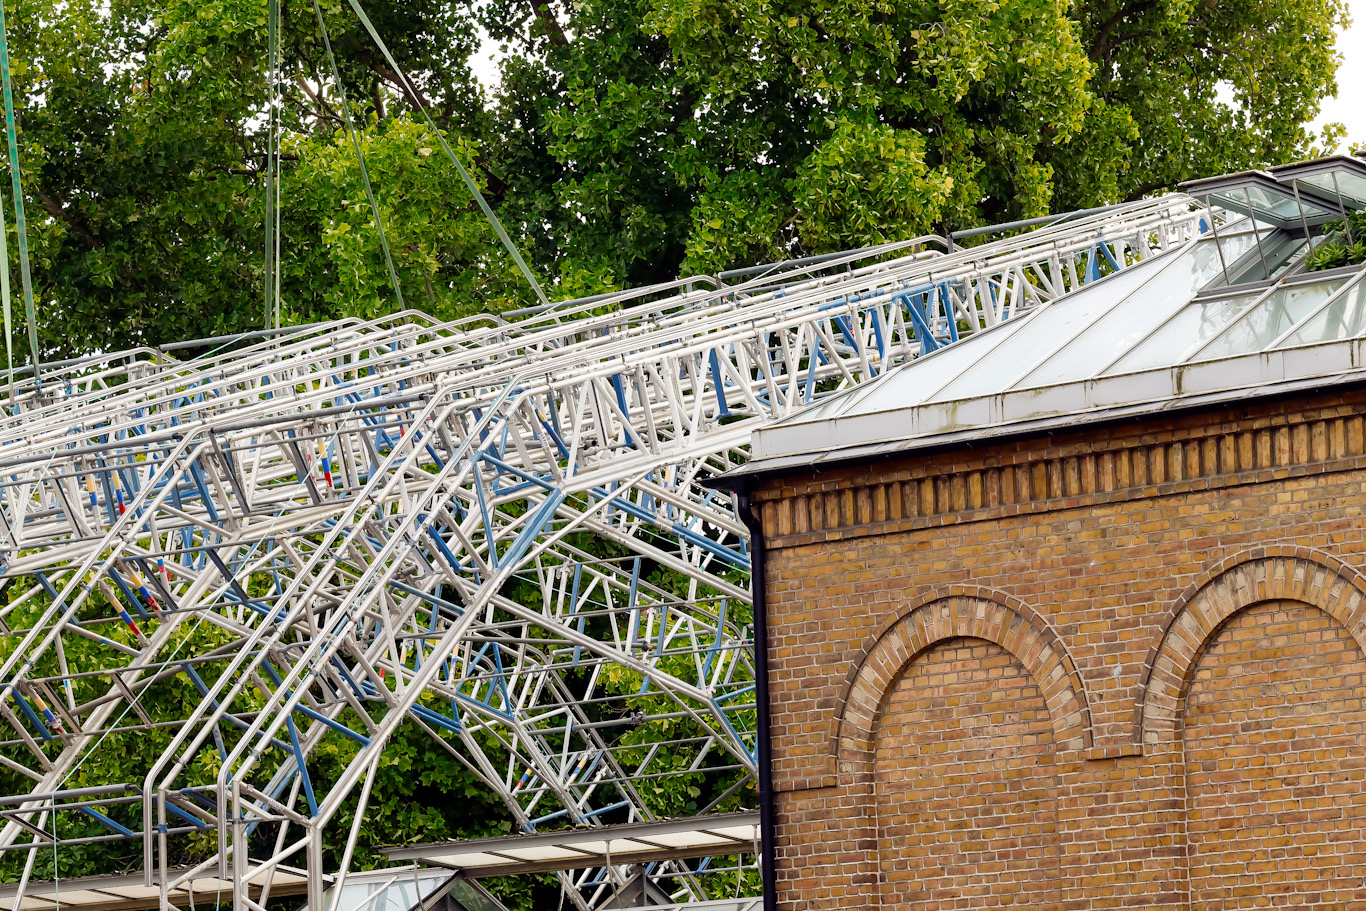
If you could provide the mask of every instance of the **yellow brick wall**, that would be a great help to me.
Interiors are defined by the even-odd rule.
[[[1321,610],[1292,602],[1271,602],[1240,612],[1209,643],[1186,690],[1183,738],[1187,836],[1192,899],[1199,906],[1216,906],[1227,910],[1266,907],[1366,907],[1366,715],[1362,700],[1366,660],[1348,631]]]
[[[1346,393],[1158,420],[770,481],[755,494],[765,528],[779,893],[784,908],[1366,908],[1366,656],[1366,530],[1362,526],[1366,478],[1365,395]]]
[[[1028,672],[1007,650],[981,639],[960,638],[943,641],[918,656],[894,685],[881,714],[876,734],[875,805],[883,907],[977,908],[1012,904],[1034,908],[1054,899],[1058,863],[1056,750],[1048,707]]]

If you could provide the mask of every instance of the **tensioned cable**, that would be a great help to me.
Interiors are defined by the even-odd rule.
[[[280,316],[278,265],[279,243],[279,111],[278,84],[280,15],[279,0],[268,0],[268,37],[269,51],[267,105],[268,117],[267,140],[268,138],[265,213],[265,253],[264,274],[265,316],[267,328],[280,328]]]
[[[503,244],[530,285],[541,303],[549,307],[549,301],[537,280],[487,201],[434,122],[420,99],[417,89],[403,71],[357,0],[347,0],[350,5],[395,74],[407,90],[410,99],[422,115],[427,126],[436,137]]]
[[[15,395],[14,386],[14,370],[12,336],[12,315],[9,259],[7,229],[3,212],[3,193],[0,191],[0,297],[3,303],[3,316],[8,378],[8,389],[10,408],[14,406]]]
[[[313,4],[346,127],[352,142],[364,187],[379,236],[388,272],[400,310],[404,309],[405,305],[388,244],[379,207],[372,187],[358,137],[352,121],[350,110],[318,0],[313,0]]]
[[[22,283],[25,300],[26,315],[36,389],[41,394],[40,362],[27,240],[26,227],[18,153],[17,138],[7,40],[7,27],[3,0],[0,0],[0,83],[3,87],[8,145],[14,201]],[[5,294],[7,332],[8,336],[8,294]],[[8,285],[8,268],[5,272],[5,284]],[[11,363],[11,385],[13,375]]]

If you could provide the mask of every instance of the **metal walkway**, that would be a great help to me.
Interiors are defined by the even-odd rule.
[[[751,785],[757,760],[746,530],[732,503],[697,482],[744,462],[753,429],[1184,241],[1224,214],[1177,194],[1092,214],[965,250],[924,252],[936,238],[765,275],[725,288],[705,277],[534,314],[514,324],[488,317],[441,325],[419,313],[311,327],[183,362],[146,348],[46,368],[39,396],[30,377],[0,437],[0,565],[8,598],[0,613],[0,767],[30,792],[0,801],[0,851],[28,852],[27,878],[37,852],[116,840],[141,842],[146,883],[159,889],[162,907],[178,907],[184,883],[207,876],[264,886],[285,865],[307,871],[310,910],[323,907],[322,835],[344,803],[365,803],[380,755],[400,724],[421,727],[495,790],[523,831],[651,820],[669,812],[653,785],[687,775],[699,792],[727,798]],[[92,780],[89,760],[129,736],[164,738],[163,757],[133,782]],[[308,758],[325,745],[355,753],[336,781],[309,777]],[[593,907],[601,869],[559,874],[577,908]],[[684,863],[677,861],[677,899],[705,897]],[[192,840],[212,846],[197,867],[176,868]],[[262,908],[248,888],[234,888],[237,909]],[[344,840],[347,867],[363,812]]]

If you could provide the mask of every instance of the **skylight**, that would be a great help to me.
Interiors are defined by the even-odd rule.
[[[873,446],[895,446],[948,433],[990,435],[1010,425],[1116,410],[1159,409],[1193,397],[1349,374],[1366,369],[1366,265],[1306,273],[1304,265],[1324,223],[1366,205],[1366,164],[1337,158],[1195,182],[1187,187],[1201,194],[1193,203],[1235,212],[1196,239],[1094,282],[991,329],[913,361],[875,382],[756,432],[753,451],[756,460]]]

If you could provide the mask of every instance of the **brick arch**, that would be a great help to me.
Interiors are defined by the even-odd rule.
[[[1366,653],[1366,578],[1340,560],[1322,552],[1302,547],[1267,547],[1235,554],[1206,569],[1173,603],[1161,625],[1156,644],[1150,649],[1135,711],[1135,733],[1145,747],[1159,743],[1165,735],[1174,730],[1182,697],[1198,660],[1223,625],[1238,612],[1263,602],[1282,600],[1299,602],[1319,609],[1341,623]]]
[[[907,604],[891,616],[870,640],[851,668],[834,712],[834,730],[830,748],[831,770],[841,774],[867,768],[874,758],[874,740],[880,708],[903,669],[918,655],[942,640],[967,637],[995,643],[1019,660],[1045,698],[1059,749],[1082,750],[1091,746],[1091,720],[1083,682],[1058,635],[1035,612],[1019,600],[990,589],[960,586],[944,591],[927,593]]]

